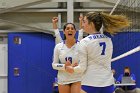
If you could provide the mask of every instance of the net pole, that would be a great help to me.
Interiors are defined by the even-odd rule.
[[[116,57],[111,60],[111,62],[113,62],[120,59],[132,54],[136,52],[140,51],[140,46],[137,47],[123,54],[121,54],[121,55]]]
[[[118,5],[120,1],[121,0],[118,0],[112,10],[111,9],[110,15],[112,15],[112,14]]]

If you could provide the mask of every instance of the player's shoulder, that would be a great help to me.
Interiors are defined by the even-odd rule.
[[[57,46],[54,47],[59,47],[63,46],[64,42],[61,42],[55,45]]]
[[[82,45],[87,45],[88,44],[90,40],[89,40],[88,36],[86,37],[81,40],[80,40],[79,44]]]
[[[88,36],[80,40],[80,43],[85,42],[89,40],[88,37]]]

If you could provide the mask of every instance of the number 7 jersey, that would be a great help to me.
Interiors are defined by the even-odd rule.
[[[94,35],[90,35],[80,41],[79,52],[79,57],[80,61],[78,66],[74,68],[74,71],[77,72],[84,72],[83,78],[82,81],[82,85],[85,85],[99,87],[103,87],[112,85],[114,82],[113,75],[111,69],[111,63],[113,48],[112,42],[110,38],[103,34],[92,34]]]

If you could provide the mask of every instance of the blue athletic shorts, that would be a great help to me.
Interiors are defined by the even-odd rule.
[[[114,85],[103,87],[95,87],[82,85],[82,88],[85,92],[90,93],[113,93],[114,91]]]

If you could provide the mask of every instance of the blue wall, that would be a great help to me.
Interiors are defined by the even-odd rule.
[[[9,33],[8,36],[8,93],[52,93],[53,88],[53,82],[56,75],[56,70],[55,72],[52,68],[51,62],[52,64],[53,50],[55,45],[55,41],[53,36],[49,34],[37,33]],[[15,44],[14,41],[14,37],[16,36],[21,37],[21,44]],[[14,76],[14,70],[12,69],[16,68],[14,67],[19,68],[19,76]]]

